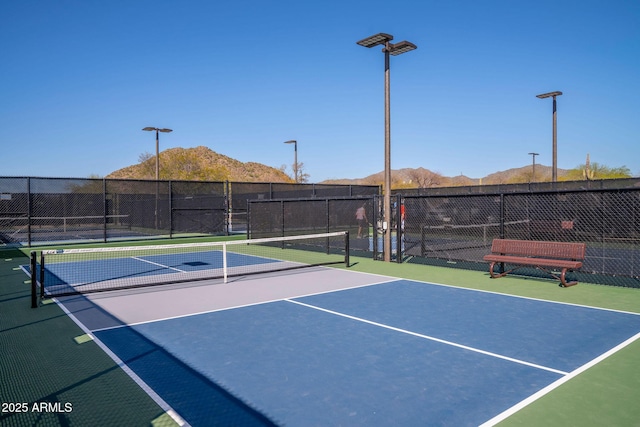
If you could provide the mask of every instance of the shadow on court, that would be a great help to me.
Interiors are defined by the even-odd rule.
[[[206,377],[174,356],[156,343],[129,327],[122,321],[92,302],[83,295],[61,298],[61,302],[68,312],[90,330],[99,329],[91,333],[139,378],[144,384],[138,384],[145,389],[147,385],[158,395],[176,412],[194,425],[253,426],[275,426],[275,422],[236,397],[230,392]]]

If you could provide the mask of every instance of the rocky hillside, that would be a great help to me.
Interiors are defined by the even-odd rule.
[[[281,170],[254,162],[245,163],[215,152],[204,146],[193,148],[176,148],[168,149],[160,153],[160,179],[167,180],[233,181],[246,182],[294,182],[291,178]],[[511,169],[494,173],[482,178],[476,179],[461,175],[454,177],[447,177],[423,168],[392,170],[392,187],[397,188],[440,187],[503,184],[530,182],[533,168],[529,166]],[[155,179],[155,156],[147,154],[142,156],[141,163],[123,168],[109,174],[106,178],[123,179]],[[324,184],[381,185],[384,181],[384,175],[382,171],[363,178],[330,180],[320,182]],[[551,167],[537,164],[535,181],[551,181]],[[567,170],[558,169],[559,178],[567,174]]]
[[[193,148],[176,148],[168,149],[160,153],[160,180],[170,180],[234,181],[249,182],[293,182],[291,178],[280,170],[259,163],[251,162],[244,163],[215,152],[204,146]],[[106,176],[107,178],[122,179],[155,179],[155,156],[147,156],[141,163],[123,168],[113,172]]]
[[[409,168],[393,170],[391,174],[393,188],[439,187],[504,184],[529,182],[532,176],[532,165],[519,168],[515,168],[493,173],[485,177],[476,179],[461,175],[453,177],[447,177],[423,168],[413,169]],[[341,179],[324,181],[323,183],[336,184],[367,185],[381,185],[384,181],[384,172],[377,173],[360,179]],[[535,181],[551,181],[552,173],[552,167],[536,164]],[[568,174],[566,170],[558,169],[558,178]]]

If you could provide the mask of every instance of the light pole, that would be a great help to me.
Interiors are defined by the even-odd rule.
[[[172,132],[172,129],[162,128],[150,127],[146,127],[141,130],[146,131],[155,131],[156,133],[156,169],[155,173],[156,177],[155,176],[156,181],[159,181],[159,132],[167,133]]]
[[[146,127],[141,130],[146,131],[156,131],[156,154],[155,177],[156,187],[155,208],[155,212],[154,214],[155,218],[155,228],[158,229],[159,227],[158,203],[159,195],[159,132],[167,133],[172,132],[172,129],[151,127]]]
[[[286,144],[294,144],[294,178],[296,183],[298,183],[298,172],[297,151],[297,140],[289,140],[284,142]]]
[[[557,182],[557,117],[556,100],[556,96],[559,96],[563,94],[561,91],[555,91],[553,92],[536,95],[536,97],[542,99],[550,97],[554,98],[553,99],[553,120],[552,131],[553,135],[552,164],[552,182]]]
[[[391,261],[391,173],[390,150],[390,68],[389,55],[396,56],[409,51],[416,49],[416,45],[407,41],[401,41],[392,45],[393,36],[385,33],[379,33],[357,42],[358,45],[369,48],[380,45],[384,46],[382,50],[385,55],[385,158],[384,181],[384,221],[383,225],[384,231],[383,239],[384,255],[384,261]]]
[[[531,182],[535,182],[535,164],[536,166],[535,160],[535,156],[539,155],[539,153],[532,152],[528,153],[528,154],[532,156],[532,177]]]

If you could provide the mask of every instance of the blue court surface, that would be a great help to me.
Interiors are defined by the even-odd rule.
[[[221,269],[223,265],[223,256],[221,250],[190,252],[183,254],[166,254],[131,257],[109,258],[47,264],[45,276],[46,283],[51,287],[65,285],[73,287],[82,284],[121,279],[128,279],[140,277]],[[255,256],[228,252],[227,257],[228,267],[236,267],[281,262],[277,260]]]
[[[59,303],[154,399],[178,421],[195,426],[218,425],[359,426],[492,425],[523,402],[566,381],[610,353],[640,337],[640,315],[530,299],[327,268],[317,268],[302,272],[239,280],[229,283],[59,298]]]

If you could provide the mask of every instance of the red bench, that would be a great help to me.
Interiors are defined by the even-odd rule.
[[[577,281],[567,282],[565,277],[567,272],[581,268],[585,255],[586,243],[537,241],[502,239],[493,239],[491,254],[484,256],[484,260],[490,262],[489,271],[491,278],[502,277],[516,269],[529,266],[542,270],[559,280],[561,288],[576,285]],[[498,274],[494,273],[494,268],[497,263],[511,264],[516,267]],[[562,269],[559,276],[551,271],[551,268]]]

